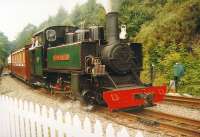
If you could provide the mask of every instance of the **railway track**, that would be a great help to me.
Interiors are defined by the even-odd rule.
[[[139,113],[139,117],[140,116],[148,121],[148,120],[153,121],[155,122],[155,126],[157,124],[161,129],[168,130],[174,133],[176,133],[185,136],[200,137],[200,121],[183,117],[178,116],[165,113],[151,110],[144,110],[144,111]],[[142,118],[141,120],[143,120]]]
[[[166,96],[165,98],[165,102],[170,103],[172,103],[178,105],[189,107],[193,108],[200,109],[200,98],[182,97],[184,96]]]
[[[129,113],[125,112],[119,112],[111,113],[106,110],[107,109],[103,109],[99,111],[104,114],[103,115],[103,116],[110,120],[127,127],[129,128],[136,129],[144,130],[149,132],[156,133],[162,132],[161,135],[163,132],[167,135],[174,136],[174,137],[178,136],[198,137],[200,137],[200,121],[183,117],[181,117],[156,111],[145,109],[144,111],[140,112]],[[141,123],[144,125],[142,129],[140,129],[140,126],[136,127],[137,123],[136,125],[137,122]]]

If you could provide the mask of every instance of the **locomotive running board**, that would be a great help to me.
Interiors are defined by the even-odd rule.
[[[152,98],[152,102],[153,104],[156,103],[163,101],[166,93],[167,87],[165,86],[151,86],[153,87],[137,88],[118,89],[117,89],[105,91],[103,94],[103,98],[106,103],[107,104],[110,111],[122,110],[125,109],[137,107],[145,105],[148,103],[147,100],[148,96],[151,96]]]

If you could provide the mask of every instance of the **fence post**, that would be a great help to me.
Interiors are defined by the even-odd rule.
[[[9,107],[8,105],[9,111],[9,116],[10,126],[11,136],[14,137],[15,137],[15,121],[14,116],[15,118],[13,110],[14,108],[13,109],[14,102],[13,104],[13,99],[9,97],[8,100]]]
[[[0,125],[0,132],[2,136],[2,137],[6,137],[7,133],[6,135],[6,124],[7,124],[5,120],[6,120],[5,117],[6,119],[5,115],[6,117],[5,112],[6,114],[5,109],[5,107],[4,102],[5,104],[4,96],[0,96],[0,111],[1,115],[0,120],[1,124]]]
[[[35,112],[33,103],[31,102],[29,103],[30,113],[30,117],[33,117],[30,119],[31,129],[31,137],[36,137],[36,133],[35,120],[34,112]]]
[[[4,123],[3,118],[3,114],[4,116],[3,111],[3,105],[2,96],[0,96],[0,113],[1,115],[0,119],[0,123]],[[2,137],[6,136],[4,134],[4,128],[3,124],[0,124],[0,132],[2,136]]]
[[[54,123],[55,125],[54,121],[55,123],[55,114],[53,109],[51,107],[49,110],[49,119],[51,124],[49,125],[50,127],[50,137],[55,137],[56,135],[55,128]]]
[[[82,129],[81,122],[78,116],[79,115],[75,115],[73,118],[73,135],[74,137],[78,137],[82,136]]]
[[[106,131],[106,137],[115,137],[115,132],[113,127],[111,123],[110,122],[107,126]]]
[[[44,137],[49,137],[48,128],[48,122],[47,121],[48,117],[47,112],[48,114],[46,106],[43,105],[42,108],[42,115],[43,119],[42,122],[43,120],[42,124],[43,128],[43,133]]]
[[[14,102],[14,106],[15,120],[15,125],[16,131],[15,129],[16,133],[16,137],[20,137],[20,132],[19,125],[20,127],[19,122],[19,108],[18,101],[15,97]]]
[[[73,130],[72,125],[72,120],[71,116],[69,112],[68,112],[66,113],[65,114],[65,124],[64,128],[66,136],[68,137],[72,137],[73,136],[72,133],[72,128]]]
[[[58,130],[57,128],[58,133],[58,137],[64,137],[63,128],[63,115],[61,111],[59,110],[57,110],[56,114],[57,122],[57,126]]]
[[[121,136],[126,137],[130,137],[125,127],[124,127],[121,129],[122,130],[117,133],[117,137],[123,137]]]
[[[84,134],[85,137],[88,137],[92,135],[92,133],[91,122],[88,117],[86,117],[83,124]]]
[[[23,117],[24,113],[23,108],[23,104],[22,100],[19,100],[19,108],[20,116],[19,114],[20,118],[20,133],[21,137],[25,137],[25,133],[24,124],[24,118]]]
[[[27,101],[24,101],[24,113],[25,125],[26,137],[27,137],[31,136],[30,132],[30,128],[29,115],[29,109]]]
[[[5,121],[6,125],[5,126],[6,130],[5,128],[5,137],[11,137],[10,127],[9,114],[9,106],[8,108],[9,104],[8,101],[8,97],[4,96],[4,106],[5,110],[4,108],[5,114],[4,112]]]
[[[36,123],[37,133],[37,137],[42,137],[42,133],[41,124],[41,116],[40,107],[37,103],[35,106],[35,111],[36,115],[35,113],[36,117]]]
[[[96,137],[103,137],[103,131],[101,122],[98,120],[97,119],[95,125],[94,129],[94,133]]]
[[[2,113],[4,112],[3,109],[3,105],[2,96],[0,96],[0,112],[1,116],[0,119],[0,123],[4,123],[3,118],[4,114]],[[6,136],[4,134],[4,128],[3,124],[0,124],[0,132],[2,135],[2,137]]]
[[[136,136],[134,137],[144,137],[141,131],[137,131]]]

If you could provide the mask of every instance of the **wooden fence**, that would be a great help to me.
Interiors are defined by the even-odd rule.
[[[73,116],[68,112],[64,113],[59,110],[55,111],[51,108],[47,108],[46,106],[40,106],[31,102],[24,101],[15,99],[5,96],[0,96],[0,137],[130,137],[126,129],[124,128],[117,132],[113,128],[112,124],[108,124],[106,129],[104,130],[100,121],[97,119],[95,124],[92,124],[89,118],[87,116],[82,123],[80,119],[77,114]],[[139,130],[135,137],[143,137],[142,133]]]

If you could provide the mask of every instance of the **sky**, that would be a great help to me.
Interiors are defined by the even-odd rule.
[[[68,12],[72,11],[72,10],[77,3],[80,4],[84,3],[88,0],[0,0],[0,31],[4,33],[8,38],[10,41],[14,40],[19,32],[22,31],[25,26],[29,23],[33,24],[37,26],[48,18],[48,17],[56,14],[60,6],[64,7]],[[105,5],[106,0],[97,0],[101,3]]]

